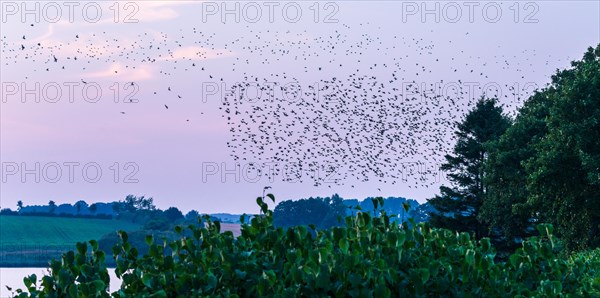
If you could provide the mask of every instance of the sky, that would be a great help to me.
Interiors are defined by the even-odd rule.
[[[588,47],[600,44],[600,4],[596,1],[484,2],[390,1],[273,1],[241,2],[237,1],[27,2],[2,1],[0,28],[2,99],[0,105],[1,208],[15,208],[19,199],[26,205],[60,203],[117,201],[129,194],[152,197],[159,208],[174,206],[186,212],[192,209],[202,212],[257,213],[256,199],[267,185],[278,200],[333,195],[362,199],[369,196],[393,196],[411,198],[422,203],[438,193],[440,184],[449,184],[439,167],[453,147],[452,123],[461,119],[476,99],[483,95],[497,97],[511,116],[535,88],[543,88],[557,69],[568,68],[571,60],[580,59]]]

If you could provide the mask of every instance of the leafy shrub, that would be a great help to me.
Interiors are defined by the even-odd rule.
[[[119,232],[120,241],[112,248],[116,266],[116,276],[122,280],[121,289],[112,294],[113,297],[203,297],[307,296],[312,297],[330,296],[423,297],[427,296],[478,297],[582,296],[589,297],[600,297],[600,283],[598,279],[598,252],[565,258],[558,257],[555,250],[556,239],[552,235],[552,225],[539,225],[540,236],[530,238],[504,263],[494,262],[495,251],[487,238],[475,242],[467,233],[457,233],[442,229],[433,229],[426,223],[403,225],[394,224],[384,211],[375,217],[364,211],[345,219],[345,226],[317,231],[314,226],[300,226],[284,229],[273,226],[273,213],[260,196],[256,201],[261,209],[261,215],[242,225],[241,236],[235,238],[231,232],[220,232],[220,222],[204,217],[205,225],[176,226],[175,231],[180,239],[158,241],[152,236],[144,237],[149,251],[143,255],[131,244],[127,232]],[[55,297],[67,294],[71,296],[107,296],[108,279],[103,256],[98,250],[96,242],[90,242],[92,249],[91,255],[86,255],[85,244],[77,244],[78,252],[64,254],[62,263],[55,261],[50,265],[50,275],[43,277],[43,286],[35,287],[35,276],[25,279],[28,293],[18,290],[19,297]],[[375,210],[383,201],[380,197],[373,200]]]
[[[128,243],[133,247],[137,247],[139,255],[147,254],[149,251],[149,247],[145,244],[145,240],[146,236],[151,235],[156,239],[166,239],[170,241],[173,241],[179,237],[175,232],[171,231],[158,231],[140,230],[127,233],[128,235]],[[106,252],[111,252],[113,247],[122,240],[117,233],[110,233],[102,236],[98,241],[99,249]],[[106,260],[106,265],[110,267],[114,267],[117,265],[112,257]]]
[[[108,292],[109,286],[109,277],[105,262],[105,253],[98,249],[98,244],[95,240],[88,241],[92,249],[88,254],[88,243],[76,243],[77,252],[70,251],[64,254],[60,261],[56,260],[50,261],[49,274],[42,277],[39,286],[37,276],[33,274],[23,279],[24,283],[26,287],[25,291],[18,289],[16,291],[16,297],[38,297],[42,298],[51,297],[110,297]],[[8,291],[13,291],[8,286]]]

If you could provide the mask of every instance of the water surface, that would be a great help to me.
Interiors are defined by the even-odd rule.
[[[32,274],[36,274],[38,279],[38,284],[40,284],[40,280],[43,275],[47,273],[48,269],[44,268],[0,268],[0,297],[11,297],[11,292],[7,290],[6,286],[13,288],[13,291],[19,288],[24,289],[25,287],[23,281],[24,277]],[[114,268],[109,268],[108,272],[110,277],[110,291],[111,293],[119,289],[121,284],[121,280],[117,278],[114,272]]]

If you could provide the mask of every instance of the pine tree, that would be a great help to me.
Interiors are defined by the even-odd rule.
[[[455,133],[458,138],[452,155],[445,155],[446,161],[440,168],[447,173],[448,180],[452,183],[452,187],[446,186],[439,187],[441,194],[428,201],[436,210],[430,214],[433,226],[464,232],[473,232],[477,238],[487,235],[487,229],[484,223],[480,222],[477,217],[483,202],[487,189],[484,180],[484,163],[487,157],[487,142],[498,139],[510,125],[510,119],[503,112],[496,99],[489,99],[481,98],[473,109],[468,113],[463,121],[457,124],[457,129]]]

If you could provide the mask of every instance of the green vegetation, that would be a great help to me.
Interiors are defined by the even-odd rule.
[[[432,212],[430,221],[434,226],[451,229],[462,232],[472,232],[479,238],[488,235],[488,230],[484,223],[478,221],[478,215],[487,193],[487,186],[484,180],[484,166],[488,153],[487,143],[496,139],[503,134],[510,124],[510,119],[502,113],[502,108],[498,106],[496,99],[486,99],[482,98],[477,103],[474,109],[468,113],[463,121],[457,124],[457,140],[454,150],[454,155],[445,155],[446,163],[442,165],[441,169],[447,172],[447,178],[456,186],[452,187],[440,186],[441,195],[428,201],[439,212]]]
[[[456,233],[448,230],[431,228],[427,223],[404,225],[394,224],[384,210],[379,212],[380,216],[374,217],[365,211],[345,218],[346,226],[317,231],[313,227],[299,226],[286,229],[273,227],[273,213],[260,196],[257,201],[264,215],[253,218],[250,223],[242,225],[242,234],[237,238],[230,232],[221,233],[220,224],[205,217],[207,225],[190,225],[186,228],[179,226],[174,229],[181,237],[174,241],[159,241],[151,236],[145,238],[148,254],[140,255],[138,249],[130,244],[127,232],[119,232],[120,242],[113,247],[113,256],[117,264],[116,275],[122,280],[121,289],[109,295],[107,288],[110,282],[105,264],[106,256],[95,241],[77,244],[77,251],[64,254],[61,260],[51,262],[49,274],[39,279],[34,275],[24,278],[25,290],[15,290],[18,297],[254,297],[306,296],[313,297],[333,296],[340,297],[442,296],[463,297],[600,296],[600,288],[598,251],[566,258],[556,256],[557,240],[552,234],[552,225],[538,225],[540,236],[528,239],[506,262],[498,263],[494,261],[495,251],[487,237],[478,241],[471,239],[468,233]],[[383,202],[382,198],[372,200],[376,210]]]
[[[568,248],[574,250],[600,246],[600,45],[595,49],[589,48],[582,60],[571,62],[572,68],[559,71],[552,77],[552,84],[537,93],[525,104],[515,122],[497,143],[491,144],[493,164],[489,167],[491,190],[490,200],[483,205],[483,217],[488,218],[492,226],[502,229],[506,234],[522,235],[528,232],[522,228],[532,221],[553,223],[557,228],[557,232],[565,241]],[[502,219],[510,217],[514,224]]]
[[[197,223],[199,212],[191,210],[185,218],[180,210],[172,206],[163,211],[155,207],[152,198],[139,197],[129,194],[124,200],[110,203],[96,203],[89,205],[84,201],[79,201],[74,204],[62,204],[58,206],[51,200],[48,205],[25,206],[21,200],[17,205],[19,211],[15,212],[6,208],[0,211],[0,266],[15,267],[46,267],[51,260],[60,257],[62,253],[70,249],[77,242],[96,238],[101,249],[109,252],[118,239],[115,231],[122,230],[130,232],[130,241],[135,245],[143,244],[146,235],[150,234],[174,240],[177,236],[172,230],[175,225]],[[239,224],[224,224],[225,228],[239,235]],[[113,260],[108,260],[107,265],[114,266]]]
[[[90,239],[98,239],[104,235],[119,230],[133,231],[139,229],[139,224],[118,220],[94,219],[74,218],[31,216],[0,216],[0,239],[2,239],[2,244],[12,243],[27,244],[71,244],[81,241],[86,241]]]
[[[452,171],[449,177],[454,186],[441,188],[442,195],[429,201],[440,212],[432,214],[432,225],[460,231],[469,230],[475,231],[477,236],[490,235],[495,243],[505,245],[509,251],[518,245],[520,239],[535,234],[534,223],[552,223],[557,229],[557,235],[563,239],[569,251],[600,247],[600,44],[594,49],[590,47],[581,60],[572,62],[571,68],[559,71],[553,76],[550,85],[531,96],[520,110],[515,120],[509,123],[501,116],[501,109],[485,108],[483,101],[458,125],[458,138],[453,157],[449,155],[443,168]]]
[[[274,208],[274,223],[276,226],[287,227],[301,225],[314,224],[318,230],[332,227],[340,224],[339,220],[345,216],[347,207],[345,206],[341,197],[335,195],[331,198],[315,198],[303,199],[295,201],[290,200],[281,202]]]
[[[357,207],[364,212],[374,212],[370,197],[360,201],[356,199],[342,199],[337,193],[329,197],[320,197],[304,199],[283,201],[278,203],[274,209],[274,225],[277,227],[287,227],[313,224],[317,230],[326,229],[344,224],[343,217],[356,214]],[[428,214],[432,207],[426,203],[421,205],[416,201],[398,197],[389,197],[383,199],[385,203],[383,210],[390,214],[397,214],[397,217],[390,219],[396,223],[407,222],[410,218],[414,219],[417,223],[427,221],[429,218]],[[409,212],[404,209],[405,205],[410,206]],[[224,220],[220,220],[222,224]]]
[[[36,216],[11,216],[0,215],[0,266],[47,266],[49,261],[60,256],[77,242],[93,239],[100,239],[107,234],[113,234],[119,230],[134,231],[139,229],[141,225],[119,220],[103,219],[75,218]]]

